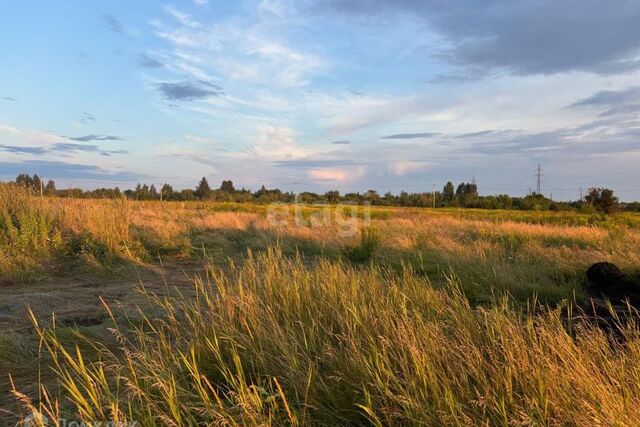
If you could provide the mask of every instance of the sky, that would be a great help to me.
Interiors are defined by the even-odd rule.
[[[612,187],[623,200],[640,200],[640,3],[636,0],[298,0],[53,1],[3,2],[0,22],[0,179],[11,179],[23,172],[54,179],[58,186],[89,188],[170,182],[176,188],[194,187],[203,175],[215,188],[222,179],[232,179],[237,188],[277,187],[287,191],[430,191],[451,182],[477,180],[480,193],[523,195],[534,189],[537,164],[542,166],[542,193],[555,199],[577,199],[581,188]]]

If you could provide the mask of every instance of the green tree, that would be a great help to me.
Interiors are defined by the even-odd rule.
[[[56,189],[55,182],[52,180],[48,180],[44,190],[45,190],[45,194],[50,195],[55,195],[56,191]]]
[[[223,180],[220,187],[220,190],[229,193],[235,193],[235,189],[232,181],[230,180]]]
[[[339,191],[335,190],[331,190],[333,191],[327,191],[325,194],[325,196],[328,202],[331,203],[337,203],[340,199],[340,195]]]
[[[200,181],[194,193],[196,197],[202,200],[210,198],[211,194],[211,189],[207,180],[204,176]]]
[[[43,184],[40,178],[37,174],[34,174],[32,180],[32,185],[33,189],[37,192],[39,192],[42,190]]]
[[[454,190],[455,192],[453,183],[449,181],[450,182],[447,182],[443,189],[442,198],[443,196],[444,201],[449,202],[453,200],[455,194]]]
[[[22,186],[28,188],[33,188],[33,179],[27,174],[20,174],[16,177],[15,181],[17,185]]]
[[[601,213],[610,214],[618,210],[619,208],[619,203],[618,198],[614,196],[613,190],[605,188],[591,188],[585,197],[585,201],[596,209]]]
[[[374,205],[378,205],[380,202],[380,197],[377,191],[373,190],[369,190],[364,193],[364,198]]]
[[[161,188],[160,193],[161,191],[162,198],[165,200],[170,200],[174,198],[174,191],[172,187],[172,186],[167,183],[165,183]]]

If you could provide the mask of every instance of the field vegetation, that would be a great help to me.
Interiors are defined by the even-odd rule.
[[[640,216],[629,212],[610,215],[569,212],[305,205],[301,206],[240,203],[67,199],[37,196],[13,186],[0,185],[0,409],[0,421],[13,422],[36,412],[52,419],[135,422],[141,425],[477,425],[636,425],[640,415],[640,339],[634,325],[620,325],[619,340],[581,319],[574,303],[585,301],[584,270],[595,261],[612,261],[633,274],[640,263]]]

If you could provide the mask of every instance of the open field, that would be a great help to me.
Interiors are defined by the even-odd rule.
[[[34,407],[54,419],[137,421],[140,425],[269,424],[577,425],[636,425],[640,415],[640,339],[632,328],[624,331],[625,346],[610,342],[602,331],[562,317],[567,305],[585,300],[584,270],[595,261],[611,261],[633,274],[640,265],[640,216],[628,213],[609,216],[570,213],[331,206],[279,206],[195,202],[173,203],[41,198],[1,185],[0,196],[0,406],[8,410],[0,419],[11,423]],[[9,373],[23,397],[20,406],[10,391]]]

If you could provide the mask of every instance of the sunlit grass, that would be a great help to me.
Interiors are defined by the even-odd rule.
[[[276,250],[263,254],[250,257],[243,265],[225,272],[212,268],[206,281],[196,281],[196,299],[150,297],[160,318],[147,316],[131,330],[120,325],[115,332],[124,350],[115,352],[102,348],[99,362],[60,342],[55,329],[38,329],[49,351],[62,388],[60,407],[53,397],[45,404],[30,407],[52,416],[72,416],[85,421],[107,420],[136,421],[145,426],[166,425],[311,425],[366,424],[383,425],[633,425],[640,418],[640,340],[634,330],[625,330],[625,346],[613,343],[600,330],[574,323],[575,338],[568,334],[559,309],[549,310],[534,304],[522,311],[506,297],[496,297],[490,305],[473,309],[453,276],[445,288],[437,290],[423,277],[406,270],[400,275],[374,266],[356,268],[340,262],[324,260],[308,268],[302,260],[286,258]]]

